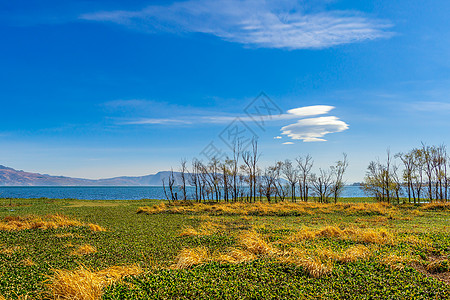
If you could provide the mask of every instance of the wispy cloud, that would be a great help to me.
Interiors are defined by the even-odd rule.
[[[305,142],[310,142],[327,141],[323,137],[327,134],[341,132],[348,129],[350,127],[345,122],[334,116],[326,116],[324,117],[310,118],[299,120],[295,123],[281,128],[282,134],[286,135],[294,140],[302,140]]]
[[[431,101],[427,102],[423,101],[424,102],[416,102],[412,104],[412,109],[417,110],[415,111],[432,112],[444,112],[448,113],[449,110],[450,112],[450,103],[444,102],[435,102]]]
[[[160,32],[184,33],[189,32],[210,34],[228,41],[256,47],[293,49],[322,48],[343,44],[388,37],[393,34],[387,30],[393,25],[386,21],[370,18],[358,12],[352,11],[327,11],[308,13],[294,1],[283,1],[277,2],[250,0],[190,0],[175,3],[165,6],[151,5],[140,11],[106,11],[80,15],[81,19],[93,21],[106,21],[126,26],[130,28],[151,33]]]
[[[149,124],[177,124],[181,125],[186,124],[225,124],[233,121],[238,117],[236,116],[200,116],[198,115],[194,117],[188,116],[186,117],[180,116],[176,118],[144,118],[123,122],[123,124],[130,124],[134,125],[138,124],[142,125]],[[269,121],[278,121],[283,120],[298,119],[302,117],[316,116],[319,115],[326,114],[331,111],[335,107],[326,105],[315,105],[313,106],[309,106],[301,107],[289,110],[285,114],[276,115],[258,116],[262,119]],[[253,118],[246,116],[239,116],[240,121],[249,122],[253,122]]]
[[[327,114],[335,107],[324,105],[315,105],[289,109],[286,113],[274,116],[261,116],[261,118],[276,125],[288,120],[297,120],[296,123],[285,126],[281,128],[281,134],[287,136],[293,140],[302,140],[305,142],[327,141],[323,138],[327,134],[339,132],[349,129],[349,125],[335,116],[312,117]],[[122,125],[163,125],[178,126],[210,124],[226,124],[232,122],[238,117],[240,121],[247,122],[253,122],[253,118],[246,116],[212,116],[198,115],[194,117],[188,116],[186,117],[180,116],[176,118],[145,118],[121,122]],[[274,139],[282,139],[282,136],[275,136]],[[293,144],[292,142],[285,142],[286,145]]]

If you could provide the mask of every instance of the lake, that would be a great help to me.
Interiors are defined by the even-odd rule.
[[[66,198],[92,200],[128,200],[151,199],[165,199],[163,188],[158,186],[138,187],[113,187],[107,186],[109,187],[0,187],[0,198],[51,198],[62,199]],[[367,197],[360,188],[359,186],[346,186],[341,197]],[[194,190],[192,187],[188,187],[189,192],[193,194]],[[177,194],[181,195],[181,191]]]

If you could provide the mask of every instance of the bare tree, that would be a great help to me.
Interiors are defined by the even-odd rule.
[[[177,200],[176,193],[174,195],[173,185],[174,187],[175,182],[175,178],[174,173],[172,168],[169,174],[168,181],[168,183],[170,192],[172,201],[173,200]]]
[[[296,160],[298,165],[299,171],[298,179],[299,183],[300,195],[301,200],[306,201],[308,201],[309,190],[311,170],[313,166],[313,162],[312,158],[309,154],[304,157],[298,157]]]
[[[414,196],[413,176],[415,168],[414,157],[414,155],[412,151],[411,152],[405,153],[400,153],[396,154],[396,157],[400,158],[402,162],[404,167],[403,172],[403,180],[405,181],[406,189],[407,187],[408,202],[412,202],[411,201],[412,196],[414,199],[414,203],[416,202],[415,195]]]
[[[270,166],[265,169],[263,176],[262,174],[262,190],[266,198],[269,203],[271,202],[272,196],[275,192],[276,188],[276,167]]]
[[[187,169],[186,164],[187,163],[186,159],[182,159],[180,164],[181,166],[180,168],[181,190],[183,194],[183,200],[187,200],[187,196],[186,183],[187,179],[186,178]]]
[[[311,175],[311,181],[312,187],[314,194],[318,197],[318,201],[324,203],[329,203],[329,199],[333,192],[332,188],[333,184],[333,173],[331,169],[329,170],[319,169],[319,173],[318,175],[314,174]]]
[[[238,200],[239,190],[239,159],[241,155],[241,151],[242,145],[239,139],[234,143],[233,148],[233,157],[231,161],[230,162],[231,166],[230,167],[232,191],[232,195],[233,201],[237,201]]]
[[[336,165],[332,167],[331,171],[334,176],[334,183],[332,187],[332,192],[334,196],[334,203],[337,203],[337,199],[341,195],[345,185],[345,183],[343,179],[343,176],[348,166],[347,154],[343,152],[343,159],[336,162]]]
[[[283,174],[286,178],[290,185],[292,200],[294,203],[296,200],[295,194],[296,196],[295,188],[297,183],[298,177],[298,170],[295,168],[290,160],[285,160],[285,161],[282,166],[282,172]]]
[[[385,164],[381,164],[379,160],[370,162],[364,181],[363,190],[368,194],[374,196],[377,200],[382,201],[391,202],[394,194],[398,196],[399,192],[399,187],[396,178],[396,173],[397,167],[393,165],[389,149],[387,150],[387,158]]]
[[[195,188],[195,199],[196,201],[200,201],[200,193],[199,189],[200,187],[199,170],[198,166],[199,162],[197,159],[193,159],[192,164],[192,173],[189,173],[188,171],[189,176],[188,177],[188,183]]]

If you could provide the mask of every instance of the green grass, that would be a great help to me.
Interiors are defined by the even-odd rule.
[[[12,208],[7,199],[0,199],[0,220],[7,216],[42,215],[60,213],[87,223],[94,223],[107,228],[107,232],[92,232],[86,227],[75,227],[44,230],[0,231],[0,295],[13,299],[26,295],[33,299],[40,298],[47,289],[44,284],[57,269],[74,269],[82,265],[97,271],[111,266],[138,264],[146,271],[143,275],[127,278],[122,282],[109,287],[103,297],[107,299],[232,299],[236,298],[251,299],[401,299],[448,299],[450,295],[449,285],[417,270],[407,264],[404,269],[394,269],[381,263],[379,258],[390,253],[415,259],[417,264],[424,267],[435,257],[448,258],[450,254],[450,211],[423,211],[417,213],[418,207],[410,205],[397,207],[392,215],[348,215],[341,212],[294,216],[217,216],[170,214],[136,214],[138,207],[151,206],[160,202],[152,200],[130,201],[93,201],[34,199],[14,199]],[[401,241],[391,245],[371,245],[375,254],[371,259],[349,263],[335,263],[332,273],[321,278],[312,278],[300,267],[264,258],[248,263],[233,265],[212,262],[185,270],[168,269],[181,249],[206,245],[212,252],[235,246],[237,242],[236,233],[253,227],[270,242],[275,243],[305,226],[312,228],[320,228],[328,225],[342,227],[356,226],[362,228],[384,228],[394,233],[400,239],[409,236],[428,241],[430,246],[424,247]],[[305,241],[300,245],[309,251],[326,248],[342,251],[357,242],[336,238],[320,238],[315,240]],[[206,220],[224,224],[227,229],[209,235],[186,237],[179,237],[180,232],[187,226],[198,228]],[[97,248],[97,253],[82,256],[71,255],[73,248],[87,243]],[[344,199],[350,202],[361,202],[361,199]],[[293,245],[280,245],[280,249],[288,249]],[[1,251],[18,247],[15,251]]]

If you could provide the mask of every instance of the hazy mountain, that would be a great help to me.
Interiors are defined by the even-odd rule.
[[[133,177],[119,177],[95,180],[89,179],[76,178],[61,176],[53,176],[45,174],[34,173],[18,170],[0,165],[0,186],[162,186],[162,178],[168,178],[170,172],[166,171],[158,172],[157,174]],[[176,184],[180,183],[180,174],[174,171],[176,179]]]

